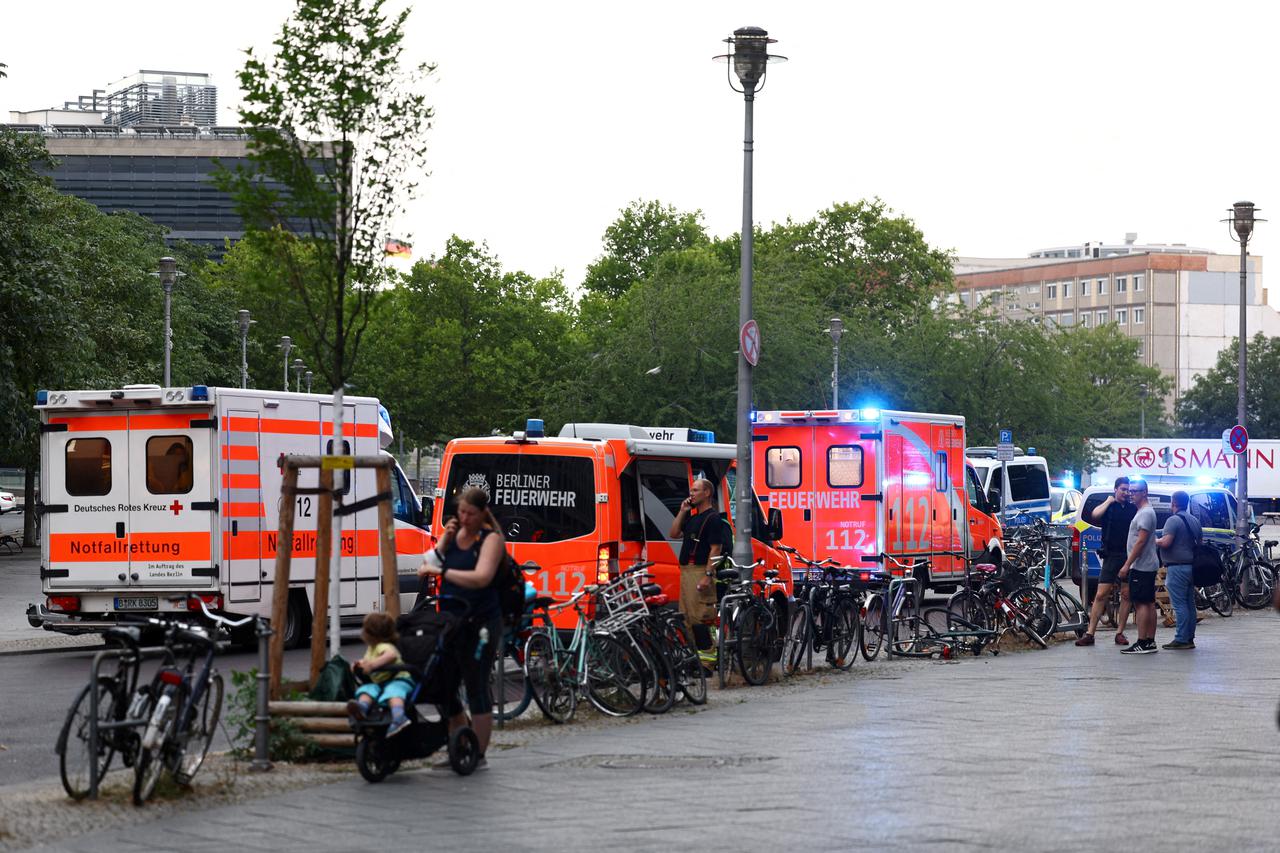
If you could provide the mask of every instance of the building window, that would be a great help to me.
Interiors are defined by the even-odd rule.
[[[1141,359],[1145,359],[1145,341],[1142,339],[1137,339],[1137,357]]]
[[[1080,282],[1080,297],[1088,297],[1090,294],[1090,281],[1086,279],[1082,279]]]
[[[1136,292],[1142,292],[1144,289],[1144,276],[1140,275],[1135,275],[1133,278],[1133,290]]]
[[[1115,321],[1119,326],[1127,325],[1127,309],[1116,309],[1115,314]]]
[[[1035,284],[1026,286],[1025,291],[1028,294],[1038,294],[1040,290],[1040,284]]]
[[[1038,301],[1032,301],[1027,304],[1026,308],[1029,310],[1038,309],[1041,307],[1041,303]]]
[[[1058,287],[1056,283],[1052,283],[1045,286],[1045,298],[1048,300],[1057,300],[1057,291]]]
[[[1090,316],[1088,312],[1081,312],[1080,317],[1080,327],[1088,328],[1090,324]]]
[[[1125,293],[1127,290],[1127,278],[1123,277],[1117,277],[1115,291],[1117,293]]]
[[[1108,312],[1105,310],[1101,310],[1096,312],[1096,321],[1098,326],[1105,324],[1108,320]]]
[[[1145,323],[1145,308],[1141,307],[1133,307],[1133,323],[1136,325],[1141,325]]]
[[[1106,295],[1107,291],[1107,279],[1097,279],[1097,295],[1101,296]]]
[[[1069,282],[1063,282],[1062,287],[1063,295],[1062,293],[1064,299],[1070,299],[1072,296],[1072,282],[1068,281]]]

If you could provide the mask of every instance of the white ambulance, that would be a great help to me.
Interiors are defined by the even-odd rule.
[[[27,614],[32,625],[69,633],[101,630],[123,614],[151,614],[183,608],[169,599],[195,592],[213,608],[233,615],[270,614],[281,501],[282,455],[333,453],[332,398],[326,395],[197,386],[177,388],[135,384],[118,390],[39,392],[41,475],[39,503],[43,605],[32,605]],[[382,606],[376,504],[334,520],[341,523],[340,616],[349,623]],[[310,630],[315,571],[317,498],[311,494],[297,497],[286,641],[291,646],[304,642]],[[402,596],[410,596],[418,589],[416,571],[429,539],[418,499],[397,466],[392,485]],[[374,455],[392,439],[389,418],[374,397],[346,397],[341,454]],[[375,495],[374,470],[338,471],[336,485],[347,507]],[[301,471],[299,487],[317,487],[316,470]]]

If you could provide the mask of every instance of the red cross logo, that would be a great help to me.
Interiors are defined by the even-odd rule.
[[[176,498],[172,505],[168,507],[173,513],[176,517],[180,513],[183,508],[183,506]]]

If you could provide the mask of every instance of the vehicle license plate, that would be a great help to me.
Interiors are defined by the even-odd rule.
[[[137,596],[135,597],[115,597],[114,602],[114,609],[118,611],[131,610],[158,610],[158,596]]]

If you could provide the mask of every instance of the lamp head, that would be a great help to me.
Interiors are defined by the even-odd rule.
[[[826,330],[834,342],[838,343],[844,332],[843,321],[839,318],[831,318],[829,322],[829,328]]]
[[[245,309],[241,309],[237,311],[237,319],[242,334],[247,334],[252,323],[250,310]]]
[[[760,88],[770,61],[780,62],[786,61],[786,57],[768,54],[768,46],[777,40],[769,38],[765,29],[749,26],[737,29],[725,42],[733,47],[733,53],[714,57],[719,61],[731,62],[734,72],[742,87],[741,91],[750,94]]]
[[[1252,233],[1255,222],[1255,207],[1252,202],[1242,201],[1234,203],[1232,221],[1235,232],[1242,241],[1247,241]]]
[[[281,336],[279,347],[286,353],[286,358],[293,345],[291,336]]]
[[[159,270],[158,274],[163,288],[167,291],[171,290],[176,282],[178,276],[177,263],[173,257],[165,256],[160,259],[158,265]]]

